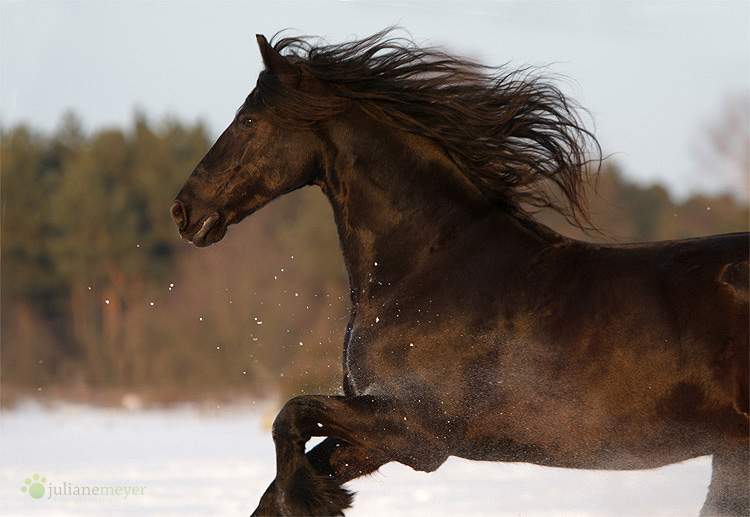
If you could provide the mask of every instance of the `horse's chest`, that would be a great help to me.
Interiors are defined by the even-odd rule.
[[[356,394],[378,394],[399,398],[430,395],[441,400],[463,399],[474,383],[491,384],[498,378],[499,358],[500,351],[496,337],[488,335],[478,336],[470,332],[465,326],[454,320],[440,321],[437,315],[431,319],[428,313],[424,319],[411,319],[407,322],[387,321],[387,315],[356,323],[350,332],[344,357],[348,384]]]

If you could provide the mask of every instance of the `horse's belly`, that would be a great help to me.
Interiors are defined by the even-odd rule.
[[[659,450],[637,449],[613,447],[596,447],[590,451],[584,444],[577,448],[571,448],[554,444],[546,446],[516,441],[510,437],[500,438],[483,437],[485,438],[468,440],[453,455],[467,459],[487,461],[520,462],[555,467],[582,469],[611,470],[637,470],[655,468],[713,453],[710,449],[690,447],[683,449]]]
[[[523,403],[519,401],[471,417],[464,434],[457,444],[456,455],[470,459],[534,463],[542,465],[576,468],[621,470],[652,468],[712,453],[717,443],[730,435],[747,438],[747,419],[731,408],[714,412],[713,418],[697,411],[677,417],[669,410],[654,403],[651,411],[642,411],[647,404],[625,404],[615,407],[597,406],[591,401],[550,400],[538,405],[539,400]]]

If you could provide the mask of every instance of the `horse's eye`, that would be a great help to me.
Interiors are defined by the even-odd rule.
[[[242,124],[246,127],[249,127],[253,125],[254,125],[254,119],[247,117],[249,118],[245,118],[242,120]]]

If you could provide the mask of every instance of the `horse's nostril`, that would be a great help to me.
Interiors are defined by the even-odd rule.
[[[184,231],[187,226],[187,220],[185,207],[181,201],[176,200],[171,209],[171,213],[172,217],[180,232]]]

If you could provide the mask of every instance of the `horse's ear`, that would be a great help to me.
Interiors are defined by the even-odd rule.
[[[266,72],[278,78],[281,82],[293,87],[299,86],[300,71],[293,65],[287,62],[269,43],[263,35],[257,33],[256,37],[265,68]]]

